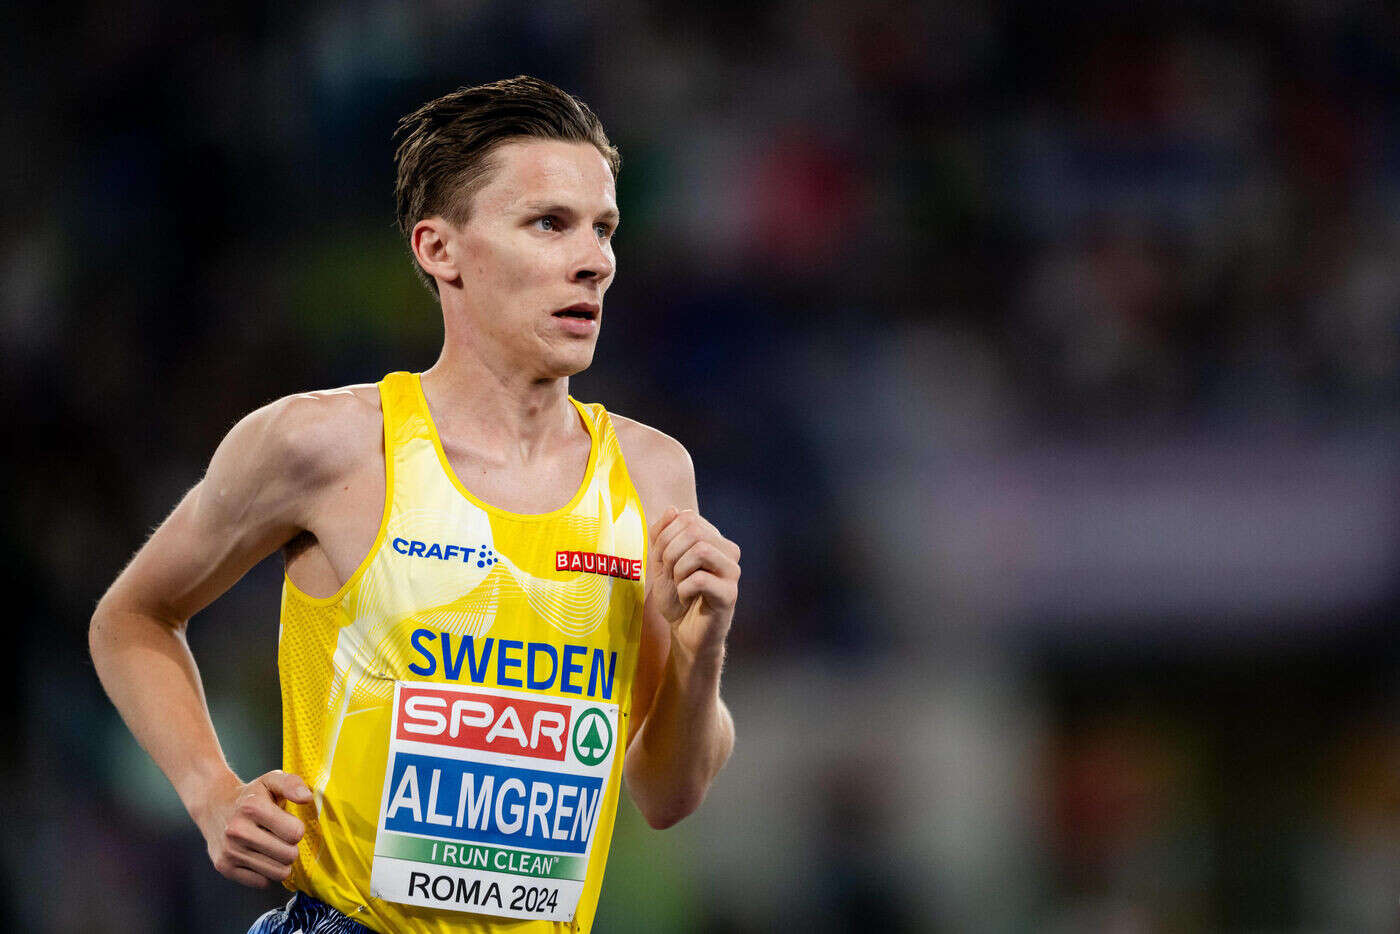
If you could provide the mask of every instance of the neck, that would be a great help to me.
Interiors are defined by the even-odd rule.
[[[568,377],[538,378],[520,368],[506,365],[500,357],[491,357],[472,344],[448,340],[435,364],[421,375],[422,386],[440,436],[456,444],[470,445],[478,454],[503,463],[527,461],[580,428],[574,408],[568,401]]]

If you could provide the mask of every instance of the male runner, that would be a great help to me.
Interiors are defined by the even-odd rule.
[[[656,430],[568,397],[568,378],[591,363],[614,265],[616,151],[588,107],[550,84],[524,76],[447,94],[401,120],[396,139],[398,215],[420,273],[440,300],[446,329],[441,356],[426,373],[391,373],[383,382],[286,397],[243,418],[217,448],[206,472],[115,581],[94,612],[89,642],[101,681],[136,737],[169,778],[203,834],[215,869],[246,886],[283,882],[296,893],[287,908],[263,916],[254,931],[587,931],[593,921],[622,777],[649,824],[664,828],[694,811],[733,747],[733,725],[718,692],[725,642],[737,597],[739,549],[698,514],[693,469],[683,446]],[[283,701],[284,766],[245,783],[225,763],[184,634],[188,620],[275,548],[286,558],[278,659]]]

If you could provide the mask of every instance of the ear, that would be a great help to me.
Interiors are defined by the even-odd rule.
[[[453,241],[457,233],[456,228],[439,215],[419,220],[411,232],[411,246],[416,260],[427,274],[438,280],[451,284],[460,283],[460,274],[457,268]]]

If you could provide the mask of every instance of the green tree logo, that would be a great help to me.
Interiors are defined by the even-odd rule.
[[[595,766],[605,760],[611,751],[613,744],[613,731],[606,715],[598,708],[588,708],[577,718],[572,735],[572,746],[574,754],[581,763],[587,766]]]

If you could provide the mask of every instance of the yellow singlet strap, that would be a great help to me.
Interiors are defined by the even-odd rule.
[[[381,403],[385,429],[386,457],[393,457],[393,450],[413,439],[430,437],[429,425],[419,403],[419,392],[415,375],[408,372],[396,372],[386,375],[380,384]]]

